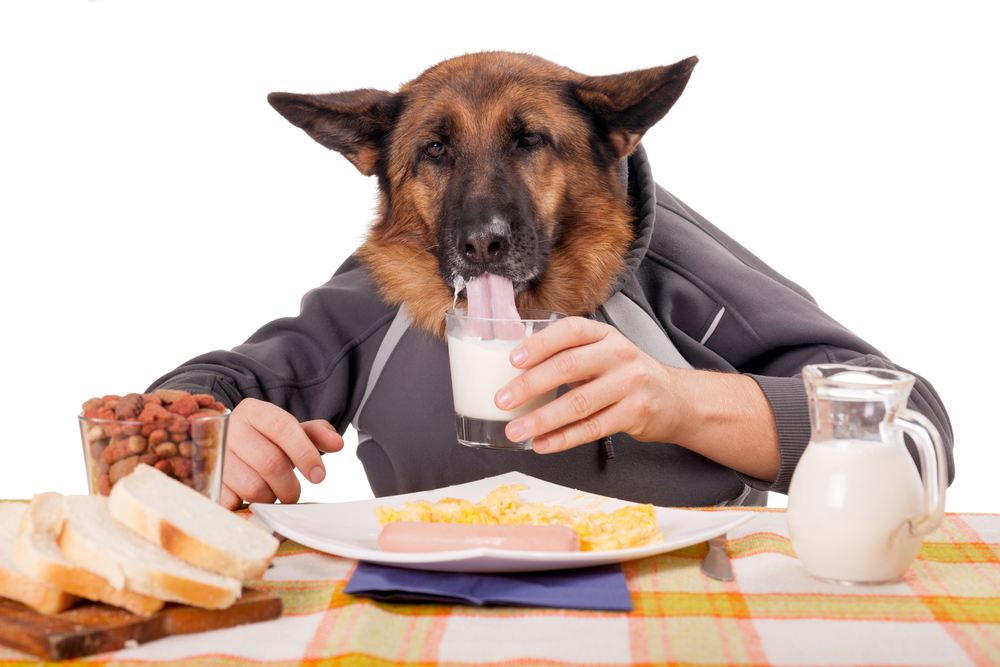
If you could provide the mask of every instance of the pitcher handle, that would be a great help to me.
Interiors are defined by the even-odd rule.
[[[912,438],[916,446],[920,460],[925,503],[925,515],[919,519],[910,519],[909,526],[911,534],[917,537],[924,537],[938,527],[944,517],[945,499],[947,484],[947,463],[944,449],[939,433],[930,420],[918,412],[906,408],[899,410],[893,422]]]

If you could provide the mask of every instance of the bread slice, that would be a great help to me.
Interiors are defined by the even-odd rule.
[[[237,579],[199,568],[179,559],[145,539],[113,518],[108,510],[108,500],[105,496],[91,495],[87,496],[67,496],[63,497],[61,513],[62,527],[58,541],[60,549],[70,561],[108,580],[115,588],[126,588],[144,595],[210,609],[220,609],[230,607],[242,592],[241,582]]]
[[[13,545],[13,560],[20,571],[38,581],[44,582],[81,597],[123,608],[135,614],[149,615],[163,608],[164,602],[156,598],[140,594],[127,589],[116,589],[105,579],[71,562],[61,551],[58,544],[58,538],[61,527],[60,518],[63,496],[52,492],[34,495],[23,517],[19,534]]]
[[[12,557],[13,546],[18,533],[20,523],[29,506],[23,503],[6,502],[0,504],[0,597],[5,597],[22,603],[42,613],[54,613],[62,611],[73,605],[79,598],[62,590],[55,586],[35,580],[20,571]]]
[[[112,489],[109,499],[109,510],[115,518],[147,539],[187,562],[243,580],[259,578],[268,567],[280,542],[264,530],[243,519],[180,482],[148,465],[140,464],[127,476],[119,480]]]

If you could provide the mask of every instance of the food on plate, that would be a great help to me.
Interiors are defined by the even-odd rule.
[[[579,535],[581,551],[600,551],[635,547],[662,541],[656,522],[654,506],[647,504],[633,505],[609,512],[583,510],[541,503],[520,503],[518,492],[529,488],[523,485],[499,485],[478,502],[446,497],[434,503],[427,501],[406,502],[401,509],[378,507],[374,511],[382,527],[394,522],[425,522],[494,525],[558,525],[571,527]]]
[[[268,533],[215,503],[207,502],[203,495],[147,465],[139,464],[131,474],[121,480],[112,488],[108,501],[109,513],[121,523],[183,560],[242,580],[259,578],[268,567],[279,546],[279,541]]]
[[[201,492],[207,492],[215,470],[219,466],[228,410],[209,394],[193,394],[179,390],[159,389],[149,394],[108,395],[101,398],[93,398],[83,403],[80,421],[92,492],[107,496],[116,482],[127,475],[140,463],[150,465]]]
[[[14,561],[12,555],[15,538],[22,518],[28,508],[27,504],[15,502],[0,503],[0,596],[20,602],[42,613],[56,613],[71,607],[79,598],[57,587],[35,579],[21,572]]]
[[[106,579],[70,561],[59,548],[58,541],[62,505],[64,497],[57,493],[49,492],[35,495],[28,506],[21,523],[20,532],[14,542],[13,559],[20,571],[31,578],[84,598],[120,607],[138,615],[148,615],[161,609],[165,605],[162,600],[134,592],[126,588],[116,588]]]
[[[571,527],[560,525],[518,525],[446,523],[415,521],[399,521],[386,524],[381,531],[378,540],[379,547],[386,552],[428,552],[449,551],[481,547],[511,550],[557,552],[580,551],[580,537]]]

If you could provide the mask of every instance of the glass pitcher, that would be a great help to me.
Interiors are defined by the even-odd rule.
[[[927,418],[905,407],[915,377],[898,371],[833,364],[808,365],[802,370],[809,402],[811,439],[797,466],[790,485],[786,514],[793,549],[806,571],[817,578],[834,582],[874,584],[898,581],[920,551],[922,538],[936,528],[943,518],[947,480],[946,455],[937,430]],[[922,478],[904,443],[903,434],[908,434],[916,445]]]

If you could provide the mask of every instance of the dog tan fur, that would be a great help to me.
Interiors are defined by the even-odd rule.
[[[286,118],[324,146],[342,153],[362,174],[377,176],[380,196],[378,213],[358,254],[389,305],[405,303],[413,325],[442,337],[444,333],[443,312],[452,306],[456,278],[471,279],[488,272],[512,279],[518,307],[561,311],[575,316],[591,313],[607,299],[632,241],[632,216],[619,161],[630,154],[646,131],[664,116],[682,92],[698,59],[693,57],[672,65],[615,75],[589,77],[532,55],[487,51],[460,56],[435,65],[395,92],[367,89],[320,95],[272,93],[268,101]]]

